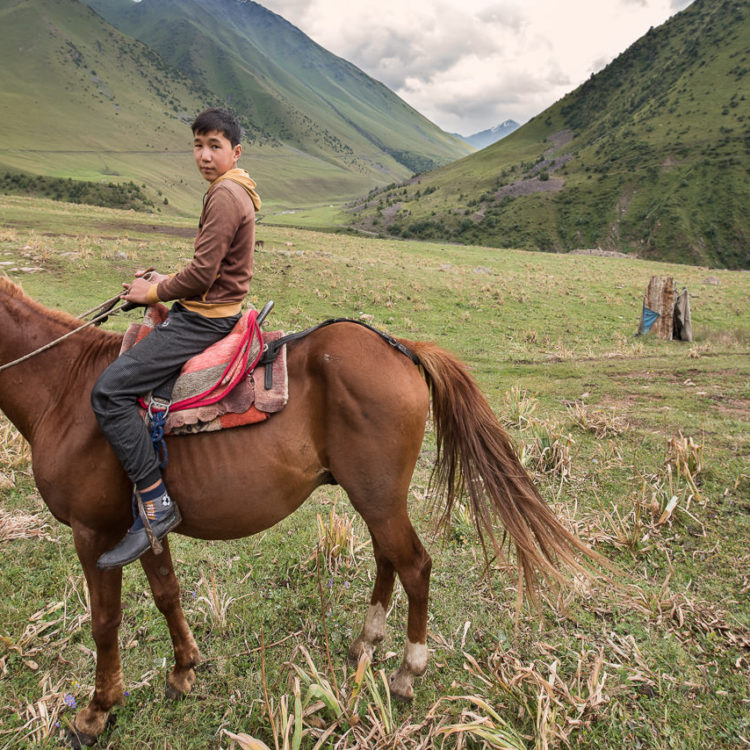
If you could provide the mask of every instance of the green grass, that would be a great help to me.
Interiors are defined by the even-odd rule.
[[[499,417],[514,414],[512,389],[524,389],[530,422],[508,428],[547,500],[572,529],[621,567],[620,587],[578,584],[559,593],[546,589],[540,614],[526,608],[514,624],[515,577],[511,567],[495,562],[488,573],[465,513],[456,513],[447,540],[435,540],[424,494],[434,455],[434,437],[429,430],[410,490],[411,517],[434,559],[428,639],[432,660],[411,705],[385,705],[383,685],[364,676],[354,722],[339,721],[324,747],[416,747],[420,741],[440,748],[440,731],[459,724],[467,731],[473,713],[486,719],[485,729],[514,747],[591,748],[739,748],[748,740],[750,613],[748,601],[750,350],[750,279],[747,274],[623,258],[566,255],[365,238],[262,225],[250,301],[276,300],[269,327],[295,331],[329,317],[371,315],[373,324],[398,336],[433,340],[467,361]],[[283,700],[294,717],[295,676],[304,702],[308,683],[337,682],[339,704],[352,707],[357,681],[345,664],[346,647],[359,630],[370,594],[374,570],[368,532],[337,487],[317,492],[299,511],[260,536],[226,543],[172,539],[184,609],[206,660],[192,694],[177,704],[164,699],[163,685],[172,661],[168,634],[137,565],[125,570],[121,640],[127,699],[101,747],[230,748],[228,732],[255,736],[274,748],[269,709],[279,738]],[[0,747],[58,747],[58,730],[74,713],[64,701],[85,703],[93,687],[94,665],[84,583],[68,529],[53,520],[34,488],[28,454],[4,423],[0,444],[3,573],[0,598]],[[0,266],[39,302],[78,313],[113,294],[139,265],[173,270],[192,253],[187,221],[14,197],[0,197]],[[647,280],[655,274],[671,275],[690,290],[695,341],[691,344],[634,337]],[[353,554],[342,554],[332,569],[318,553],[318,518],[331,516],[351,518]],[[397,585],[387,636],[373,666],[373,675],[397,667],[405,639],[406,597]],[[696,489],[670,469],[669,441],[682,433],[703,447]],[[300,721],[303,748],[313,748],[316,734],[334,725],[333,714],[322,708]],[[559,449],[568,469],[563,474],[535,454],[538,436]],[[673,494],[679,500],[669,519],[659,522]],[[120,331],[134,316],[106,324]],[[475,736],[465,747],[493,747]],[[326,630],[334,673],[327,668]]]

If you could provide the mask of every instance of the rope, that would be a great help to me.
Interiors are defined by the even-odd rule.
[[[110,312],[112,308],[121,297],[121,293],[116,295],[85,312],[77,316],[78,319],[84,319],[90,315],[100,310],[104,312]]]
[[[159,556],[163,551],[163,546],[154,534],[149,518],[145,510],[141,494],[137,489],[134,489],[134,499],[136,502],[137,509],[145,530],[150,545],[154,554]]]
[[[156,404],[153,399],[148,407],[147,414],[150,424],[150,434],[156,456],[160,463],[160,468],[164,470],[168,461],[168,453],[164,435],[167,417],[170,409],[170,403],[161,409],[155,409]]]
[[[51,348],[82,330],[124,309],[131,303],[123,302],[122,304],[111,307],[85,323],[64,335],[33,351],[24,356],[0,366],[0,371],[4,370],[28,360],[37,355]],[[120,298],[119,294],[78,317],[80,319],[93,312],[113,303]]]

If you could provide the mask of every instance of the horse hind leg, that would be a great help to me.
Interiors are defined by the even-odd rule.
[[[405,511],[396,516],[379,522],[374,522],[366,518],[372,535],[378,569],[372,598],[361,636],[354,642],[349,653],[350,657],[358,656],[360,652],[374,646],[384,636],[386,611],[393,587],[394,572],[398,575],[408,599],[407,641],[401,666],[390,677],[389,682],[392,695],[403,700],[413,699],[413,678],[423,675],[427,668],[428,656],[426,633],[431,559],[418,538]]]
[[[174,570],[167,538],[162,541],[163,553],[156,555],[150,550],[141,557],[141,563],[148,579],[156,606],[166,619],[174,650],[175,664],[167,679],[166,696],[175,700],[184,697],[191,691],[195,681],[195,673],[194,668],[201,660],[200,652],[185,618],[180,602],[180,589]]]
[[[409,521],[408,523],[409,543],[402,548],[406,551],[398,556],[398,560],[394,564],[408,598],[407,641],[401,666],[389,678],[391,693],[398,698],[410,701],[413,697],[413,679],[425,673],[428,663],[428,651],[426,643],[429,589],[429,584],[432,561],[421,543]]]
[[[371,661],[373,659],[375,648],[385,638],[385,631],[386,615],[392,594],[395,578],[395,569],[389,560],[383,555],[375,538],[373,537],[373,549],[376,562],[376,577],[372,595],[361,633],[350,646],[348,654],[348,661],[355,666],[364,652]]]

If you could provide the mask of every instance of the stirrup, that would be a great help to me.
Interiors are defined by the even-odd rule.
[[[163,546],[160,541],[155,535],[151,526],[151,522],[145,510],[141,494],[137,489],[134,489],[134,493],[139,516],[143,524],[151,548],[156,555],[162,554],[163,550]]]

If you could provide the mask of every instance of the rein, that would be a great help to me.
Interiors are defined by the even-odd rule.
[[[120,305],[115,304],[121,298],[119,294],[79,315],[76,319],[85,319],[88,315],[101,311],[95,317],[78,327],[60,337],[37,349],[17,359],[0,366],[1,371],[28,360],[41,353],[47,350],[84,329],[92,325],[98,325],[106,320],[108,316],[129,308],[127,307],[133,303],[123,301]]]

